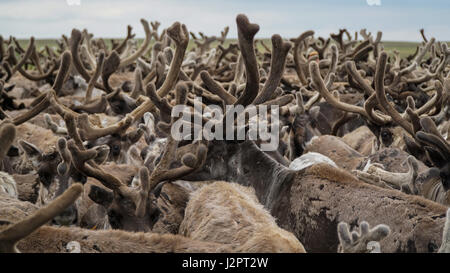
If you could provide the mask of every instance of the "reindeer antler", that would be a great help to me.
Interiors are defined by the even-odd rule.
[[[253,41],[254,37],[259,30],[259,25],[255,24],[251,24],[246,16],[242,14],[239,14],[236,19],[238,30],[238,35],[239,45],[245,66],[246,72],[246,85],[242,95],[238,99],[235,104],[246,106],[250,104],[255,99],[258,94],[259,88],[259,75],[258,66],[254,49],[254,43]]]
[[[150,29],[149,23],[145,19],[141,19],[141,23],[143,26],[145,33],[145,39],[143,43],[139,49],[133,54],[125,59],[121,60],[120,64],[118,68],[123,68],[131,64],[144,54],[145,54],[150,44],[151,39],[152,37],[152,33]]]
[[[75,184],[48,205],[40,209],[30,216],[19,222],[11,225],[0,232],[0,253],[5,253],[20,252],[16,247],[18,242],[49,221],[61,213],[79,197],[83,190],[83,186],[80,184]]]
[[[378,225],[371,229],[369,224],[364,221],[359,224],[359,232],[356,231],[350,232],[348,224],[344,222],[340,222],[338,225],[338,235],[340,244],[339,247],[338,252],[343,253],[365,253],[369,252],[368,243],[373,241],[378,242],[389,235],[391,229],[386,225],[382,224]]]

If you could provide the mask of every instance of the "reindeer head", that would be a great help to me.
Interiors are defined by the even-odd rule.
[[[80,141],[76,142],[74,139],[81,139],[75,126],[74,117],[69,115],[66,115],[66,123],[68,130],[72,132],[73,139],[69,141],[68,145],[74,166],[77,170],[86,175],[95,178],[111,191],[93,186],[89,195],[92,200],[106,208],[109,218],[110,223],[113,228],[119,228],[137,231],[147,231],[151,230],[159,215],[159,211],[155,203],[155,199],[152,195],[158,196],[163,182],[175,180],[197,169],[203,164],[207,151],[205,146],[201,144],[192,145],[192,152],[188,152],[181,158],[181,166],[173,168],[172,164],[175,158],[178,142],[169,135],[167,142],[165,151],[159,162],[151,174],[145,166],[141,168],[139,174],[139,184],[131,187],[116,177],[104,171],[99,164],[92,161],[99,154],[94,148],[87,151]],[[187,88],[183,83],[179,83],[176,89],[176,100],[178,104],[185,104]],[[170,124],[161,124],[165,128],[170,128],[173,122],[178,120],[173,118]],[[91,135],[98,131],[88,131]],[[86,126],[83,128],[91,128]]]
[[[420,120],[420,123],[423,129],[416,133],[416,137],[423,145],[426,152],[428,158],[433,165],[434,172],[437,174],[438,172],[443,187],[446,191],[450,190],[450,145],[441,135],[432,119],[428,117],[425,117]]]
[[[78,184],[71,187],[60,196],[45,207],[40,209],[33,214],[22,220],[16,223],[11,223],[8,221],[3,221],[0,218],[0,253],[17,253],[21,252],[17,248],[17,243],[24,238],[52,219],[54,217],[61,214],[67,207],[74,203],[81,193],[83,188],[80,184]],[[6,226],[1,224],[8,223]]]
[[[19,140],[19,145],[23,150],[26,157],[30,162],[37,174],[41,186],[39,194],[39,202],[44,205],[62,194],[71,184],[76,182],[84,184],[87,180],[85,176],[72,167],[70,159],[67,153],[66,143],[64,138],[60,138],[57,144],[57,150],[55,150],[44,153],[34,145],[23,140]],[[68,225],[77,222],[77,210],[74,205],[70,205],[63,213],[54,219],[55,223],[62,225]]]

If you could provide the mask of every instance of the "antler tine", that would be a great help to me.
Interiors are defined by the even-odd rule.
[[[26,51],[24,55],[20,61],[11,69],[11,73],[13,76],[18,69],[18,68],[22,67],[22,66],[30,57],[32,53],[32,51],[34,47],[35,40],[34,37],[31,37],[30,40],[30,42]]]
[[[429,117],[424,117],[420,119],[420,123],[424,132],[422,131],[417,132],[416,136],[420,140],[433,146],[438,148],[442,151],[448,154],[450,154],[450,145],[442,136],[439,132],[433,120]]]
[[[91,69],[88,70],[89,73],[92,73],[92,71],[95,67],[96,62],[95,61],[95,57],[90,53],[88,48],[86,44],[84,44],[80,46],[81,53],[85,58],[89,65]]]
[[[211,77],[208,71],[202,71],[200,74],[201,79],[208,89],[208,90],[214,94],[219,96],[227,105],[233,105],[237,100],[235,97],[228,92],[218,83],[213,79]]]
[[[135,200],[135,195],[133,191],[126,186],[120,179],[104,171],[97,163],[102,163],[106,156],[109,149],[105,149],[97,147],[87,150],[84,147],[75,124],[75,117],[70,113],[66,113],[64,118],[68,131],[69,135],[72,139],[67,142],[67,147],[70,152],[71,160],[73,167],[85,175],[96,179],[102,183],[106,187],[115,191],[117,191],[124,195],[130,196]]]
[[[326,100],[328,102],[335,107],[341,110],[348,112],[356,113],[361,115],[369,119],[371,119],[369,115],[366,112],[364,108],[353,105],[348,104],[340,101],[331,94],[327,88],[320,74],[319,65],[315,62],[311,62],[309,66],[312,79],[314,84],[320,93]]]
[[[368,56],[369,52],[373,50],[374,48],[374,46],[370,45],[367,46],[357,51],[352,55],[353,60],[356,62],[360,61],[364,59]]]
[[[75,116],[70,113],[67,113],[62,116],[65,122],[68,134],[70,137],[75,143],[79,149],[84,150],[85,150],[83,143],[80,136],[76,125],[76,121]]]
[[[411,121],[412,126],[415,133],[421,129],[420,120],[419,116],[415,111],[415,102],[412,96],[408,96],[406,102],[407,100],[407,106],[406,113]]]
[[[288,95],[279,96],[274,99],[266,101],[260,105],[277,105],[280,107],[281,107],[287,104],[293,100],[294,99],[294,95],[290,94],[286,94]]]
[[[185,25],[178,22],[175,22],[172,26],[167,29],[167,33],[171,39],[175,42],[176,45],[175,54],[172,60],[168,74],[163,84],[157,92],[160,97],[165,97],[169,92],[175,85],[181,66],[184,56],[185,51],[187,47],[189,40],[189,34]]]
[[[386,225],[382,224],[378,225],[371,229],[369,224],[365,221],[361,221],[359,229],[359,232],[354,231],[350,232],[348,224],[344,222],[340,222],[338,225],[338,235],[340,243],[339,248],[339,252],[346,253],[363,253],[368,252],[368,243],[372,241],[378,242],[390,234],[390,228]]]
[[[30,216],[21,221],[10,226],[6,229],[0,232],[0,252],[19,252],[16,246],[17,242],[24,238],[62,212],[79,197],[83,190],[83,186],[80,184],[73,185],[61,195],[45,207],[40,209]]]
[[[29,80],[34,81],[39,81],[44,80],[52,76],[54,71],[57,69],[57,61],[53,59],[51,62],[51,66],[50,67],[45,74],[36,75],[32,74],[29,73],[19,66],[18,71],[22,75]],[[8,63],[4,63],[3,65],[8,74],[11,75],[11,71],[7,71],[10,70],[9,65]],[[7,77],[6,82],[8,79]]]
[[[133,29],[131,25],[128,25],[127,28],[127,34],[126,38],[116,47],[112,49],[120,54],[124,49],[128,41],[129,40],[131,39],[136,35],[132,34],[132,29]]]
[[[39,56],[36,49],[36,45],[33,45],[32,52],[30,58],[31,61],[33,62],[37,69],[39,74],[43,75],[43,71],[39,60]]]
[[[32,108],[23,114],[16,117],[12,120],[14,125],[19,125],[29,120],[34,117],[47,108],[51,105],[52,101],[55,102],[56,92],[60,91],[69,71],[71,63],[70,52],[64,52],[61,58],[61,63],[53,88],[55,91],[51,90],[46,92],[42,94],[32,102]],[[53,106],[59,106],[54,104]]]
[[[29,110],[23,114],[16,117],[12,120],[12,123],[17,126],[29,120],[37,115],[44,110],[49,106],[50,106],[50,99],[52,96],[53,91],[46,91],[48,92],[44,93],[39,97],[35,100],[35,105]]]
[[[123,192],[124,190],[126,191],[127,186],[121,182],[118,178],[102,170],[101,167],[94,163],[88,165],[88,161],[93,160],[98,154],[97,149],[80,150],[75,143],[75,142],[72,138],[67,144],[72,157],[74,167],[79,171],[87,176],[95,178],[99,181],[105,186],[115,191]]]
[[[8,82],[12,76],[12,73],[11,68],[8,62],[3,62],[2,66],[7,74],[6,78],[4,79],[6,83],[7,82]]]
[[[189,41],[189,33],[185,25],[180,24],[179,22],[175,22],[172,26],[167,29],[167,33],[171,39],[175,42],[176,46],[174,57],[172,59],[169,71],[163,84],[158,90],[157,93],[159,97],[165,97],[170,91],[176,83],[181,70],[181,65],[183,61],[185,52]],[[153,102],[150,100],[146,100],[134,110],[130,114],[134,120],[140,119],[145,113],[151,111],[154,106]]]
[[[443,93],[443,87],[440,81],[436,79],[435,84],[436,94],[421,107],[415,111],[418,115],[421,115],[427,113],[434,107],[438,110],[440,110],[441,104],[443,100],[442,101]]]
[[[352,61],[348,61],[345,63],[345,67],[346,69],[348,74],[358,83],[360,87],[362,87],[366,95],[370,95],[375,94],[375,90],[366,82],[357,70],[356,67],[355,63]]]
[[[108,57],[104,60],[101,76],[104,88],[103,89],[108,93],[112,93],[113,91],[112,87],[109,84],[109,79],[112,74],[119,68],[120,64],[120,58],[117,52],[116,51],[112,51]],[[96,83],[93,85],[98,88]]]
[[[188,153],[183,156],[181,160],[182,166],[172,169],[170,167],[176,156],[176,150],[178,146],[178,141],[170,133],[167,140],[166,149],[160,161],[151,175],[150,180],[150,190],[152,190],[161,182],[167,180],[173,180],[186,175],[194,171],[205,163],[207,151],[206,145],[198,143],[196,154]],[[176,90],[176,98],[177,104],[185,104],[186,102],[187,86],[183,83],[178,83]],[[172,117],[171,126],[179,119],[177,117]],[[160,126],[161,122],[157,125]]]
[[[88,86],[85,95],[85,99],[84,103],[87,104],[92,101],[91,100],[92,96],[92,92],[94,88],[95,84],[100,76],[103,69],[103,67],[105,59],[105,53],[102,51],[101,51],[98,57],[95,71],[88,84]]]
[[[325,78],[325,82],[329,82],[332,75],[335,75],[339,58],[339,52],[336,46],[336,45],[332,44],[330,48],[331,48],[331,61],[328,73],[326,77]]]
[[[78,51],[81,41],[82,37],[82,33],[77,29],[73,29],[71,34],[70,43],[70,50],[72,55],[73,63],[73,64],[76,69],[84,79],[88,82],[90,81],[90,76],[83,64],[80,58],[79,53],[79,49]]]
[[[148,167],[142,167],[139,172],[140,184],[141,189],[139,191],[136,204],[136,211],[135,213],[137,217],[144,217],[146,210],[148,196],[151,189],[150,186],[150,181],[149,172],[147,168]]]
[[[152,32],[150,29],[149,23],[145,19],[141,19],[141,23],[143,26],[145,33],[145,39],[142,45],[141,46],[135,53],[128,57],[120,61],[119,69],[127,66],[131,64],[144,54],[145,54],[150,44],[150,42],[152,38]]]
[[[62,161],[58,164],[57,169],[58,174],[62,176],[63,176],[67,175],[70,170],[72,160],[71,155],[67,147],[67,142],[65,138],[59,138],[57,144],[58,153],[59,153],[62,159]]]
[[[419,47],[419,52],[415,59],[414,58],[413,64],[417,65],[421,65],[420,64],[422,60],[425,56],[425,54],[429,51],[431,47],[434,43],[435,42],[435,38],[433,37],[427,42],[426,42],[425,46],[420,48]]]
[[[114,134],[120,134],[126,131],[133,122],[133,118],[128,114],[124,119],[117,123],[105,128],[97,128],[92,126],[88,118],[88,114],[80,114],[78,117],[78,121],[80,136],[85,140],[93,140],[107,135]]]
[[[72,61],[71,63],[72,56],[71,58],[71,53],[67,51],[66,51],[62,54],[61,58],[61,62],[59,70],[56,78],[52,88],[55,90],[56,94],[60,93],[61,90],[70,68]]]
[[[130,95],[131,98],[136,99],[137,99],[138,96],[143,93],[143,89],[142,74],[141,69],[138,67],[137,66],[134,72],[135,76],[134,86],[132,91]]]
[[[420,28],[420,33],[422,37],[426,44],[428,41],[428,40],[425,35],[423,27],[421,30]]]
[[[303,68],[305,61],[303,56],[301,56],[301,52],[299,52],[302,47],[303,41],[307,38],[313,35],[314,35],[314,31],[311,30],[303,32],[297,39],[290,40],[295,43],[294,44],[294,48],[293,52],[294,56],[295,71],[297,72],[297,75],[302,85],[306,85],[309,83],[308,82],[304,73]]]
[[[272,49],[271,64],[270,68],[269,77],[260,93],[256,97],[253,102],[253,104],[257,105],[269,100],[273,93],[276,88],[279,84],[285,68],[286,60],[287,55],[292,46],[289,42],[284,42],[281,37],[281,36],[276,34],[272,36]]]
[[[172,106],[169,104],[165,98],[161,99],[156,92],[156,88],[154,84],[152,82],[147,85],[146,89],[147,95],[154,104],[160,111],[160,115],[162,120],[165,122],[170,122],[170,118],[172,110]]]
[[[390,116],[388,116],[381,114],[375,113],[375,108],[378,104],[378,103],[375,92],[365,101],[364,106],[364,108],[369,117],[370,120],[376,124],[382,125],[390,123],[392,120]],[[383,109],[381,106],[379,108]]]
[[[67,132],[66,128],[62,127],[61,127],[52,120],[50,115],[46,113],[45,115],[44,113],[44,119],[48,129],[50,129],[53,133],[58,134],[67,134]]]
[[[375,87],[376,95],[379,105],[383,105],[383,109],[391,116],[393,120],[407,131],[410,135],[414,136],[414,132],[411,124],[406,121],[394,108],[389,102],[386,97],[384,86],[384,77],[386,66],[387,61],[387,57],[388,57],[386,52],[381,52],[378,59],[376,67],[374,83],[375,83]]]
[[[206,145],[202,144],[198,144],[196,155],[188,153],[183,156],[181,160],[182,166],[170,170],[170,165],[173,161],[175,157],[178,143],[173,137],[169,136],[166,146],[166,150],[163,155],[160,161],[153,172],[150,178],[151,183],[150,188],[151,190],[155,188],[160,182],[169,180],[170,181],[185,176],[190,173],[196,170],[203,165],[206,159],[207,151]]]
[[[258,66],[254,49],[254,37],[259,30],[259,25],[255,24],[251,24],[248,19],[244,14],[239,14],[236,19],[237,26],[238,30],[238,37],[239,45],[244,62],[246,70],[246,85],[242,95],[238,99],[235,104],[243,105],[244,107],[248,105],[255,99],[258,94],[259,88],[259,75]]]

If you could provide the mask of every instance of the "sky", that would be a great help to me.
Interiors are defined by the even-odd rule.
[[[70,35],[72,28],[87,29],[97,37],[117,38],[126,36],[126,25],[132,25],[137,37],[144,37],[144,32],[140,23],[141,17],[151,21],[157,20],[161,22],[161,29],[170,26],[173,22],[178,21],[185,24],[189,31],[197,32],[201,31],[207,35],[220,35],[220,31],[226,26],[230,26],[229,38],[237,37],[235,19],[237,14],[244,13],[249,17],[250,22],[260,24],[260,29],[256,38],[267,38],[276,33],[286,38],[296,37],[306,30],[313,29],[317,36],[327,36],[331,33],[337,33],[339,28],[346,28],[352,33],[364,28],[373,33],[383,30],[383,40],[396,41],[421,41],[419,29],[424,28],[427,36],[432,36],[439,40],[450,41],[450,0],[315,0],[311,1],[291,0],[134,0],[0,0],[0,34],[7,38],[11,35],[22,38],[33,36],[37,38],[59,38],[63,34]]]

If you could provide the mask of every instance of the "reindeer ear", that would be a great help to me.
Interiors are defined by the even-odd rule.
[[[18,143],[25,153],[28,159],[31,160],[33,167],[38,168],[39,166],[39,162],[42,157],[42,153],[39,148],[38,148],[34,145],[28,142],[20,139]]]
[[[430,160],[433,165],[439,168],[441,168],[448,162],[445,160],[445,156],[439,151],[431,147],[427,146],[425,148],[428,159]]]
[[[106,209],[112,203],[113,199],[113,193],[97,186],[93,185],[92,184],[90,191],[88,195],[90,199],[96,203],[105,207]]]
[[[403,134],[403,139],[405,143],[408,154],[409,153],[417,158],[422,158],[422,157],[424,153],[422,147],[419,145],[417,143],[414,139],[410,137],[405,134]]]
[[[96,152],[97,150],[97,155],[94,159],[95,162],[100,165],[104,163],[107,159],[109,155],[110,149],[108,145],[100,145],[102,146],[95,147]]]

